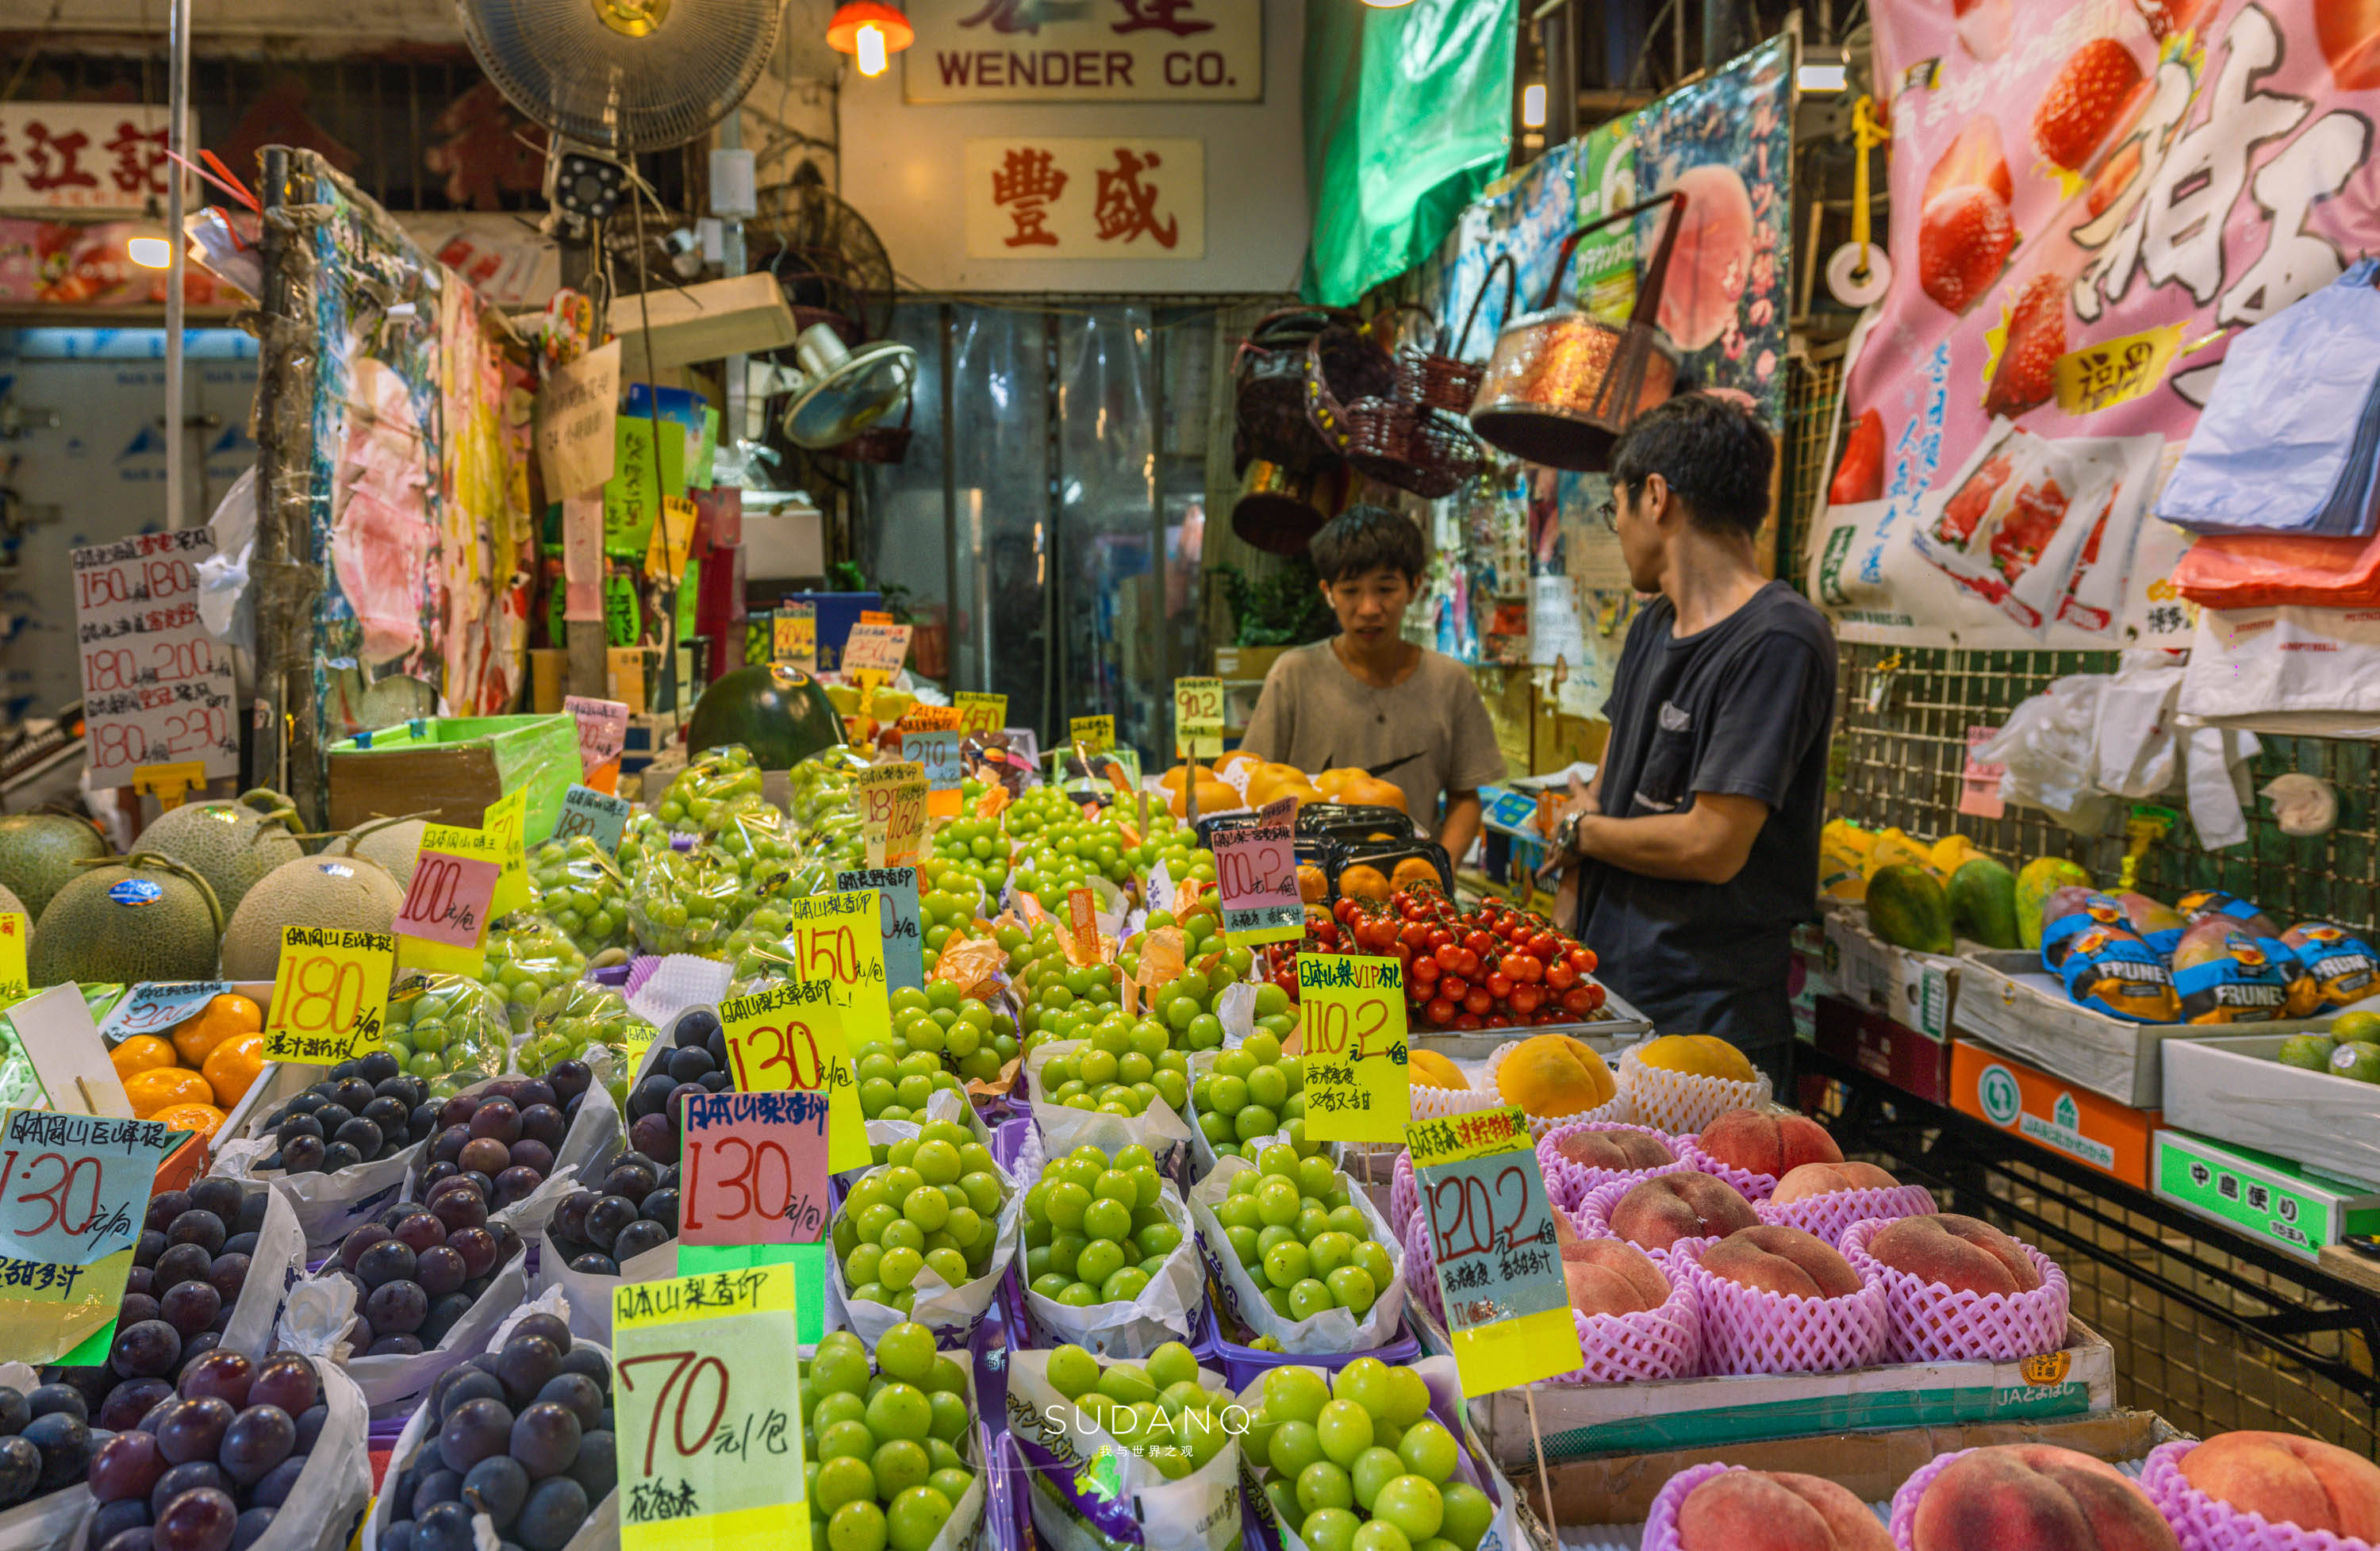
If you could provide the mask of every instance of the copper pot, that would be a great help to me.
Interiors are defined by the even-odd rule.
[[[1314,500],[1315,476],[1261,458],[1248,462],[1232,514],[1232,531],[1241,540],[1268,552],[1284,555],[1302,555],[1326,519]]]
[[[1639,415],[1670,397],[1678,374],[1680,353],[1654,321],[1686,197],[1675,190],[1615,212],[1573,231],[1563,242],[1554,274],[1536,311],[1508,321],[1500,333],[1469,414],[1473,430],[1487,443],[1529,462],[1557,468],[1605,472],[1618,437]],[[1586,234],[1665,203],[1671,206],[1657,251],[1626,325],[1615,326],[1559,297],[1574,246]]]

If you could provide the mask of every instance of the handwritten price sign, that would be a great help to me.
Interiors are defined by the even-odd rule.
[[[868,864],[871,867],[914,864],[924,828],[929,789],[924,769],[912,761],[873,767],[858,774],[854,788],[861,815]]]
[[[1410,1124],[1406,1135],[1429,1229],[1451,1340],[1464,1394],[1476,1396],[1572,1371],[1583,1362],[1560,1262],[1554,1219],[1527,1122],[1517,1106]]]
[[[906,657],[912,631],[911,625],[861,622],[852,625],[843,653],[843,670],[847,675],[865,670],[880,673],[888,678],[898,673]]]
[[[616,784],[616,765],[625,747],[629,709],[625,702],[578,697],[566,697],[563,705],[577,722],[583,778],[599,783],[599,789],[609,791]],[[598,776],[611,767],[607,775]]]
[[[521,786],[483,809],[481,830],[495,840],[501,873],[491,903],[491,913],[499,915],[528,908],[530,898],[525,862],[526,817],[528,790]]]
[[[964,775],[960,756],[961,734],[954,730],[905,731],[900,741],[903,760],[917,764],[923,769],[929,792],[956,791]]]
[[[1069,742],[1078,745],[1087,754],[1095,754],[1112,748],[1115,744],[1115,723],[1112,714],[1071,718],[1069,724]]]
[[[1411,1116],[1405,1000],[1401,963],[1392,958],[1306,952],[1298,956],[1303,1090],[1306,1097],[1306,1134],[1314,1141],[1402,1142]]]
[[[780,604],[772,619],[772,660],[806,672],[815,672],[817,668],[817,647],[815,605],[808,603]]]
[[[975,692],[960,692],[954,697],[962,721],[962,731],[970,734],[999,731],[1005,727],[1007,697],[1003,695]]]
[[[630,801],[574,783],[565,790],[563,805],[552,839],[565,840],[582,835],[591,838],[607,855],[615,854],[634,808]]]
[[[828,1205],[830,1099],[817,1091],[790,1091],[698,1095],[688,1097],[684,1117],[684,1191],[681,1212],[681,1241],[692,1244],[784,1244],[818,1242],[824,1229]]]
[[[1185,677],[1175,680],[1174,697],[1177,750],[1181,757],[1211,759],[1222,755],[1223,690],[1220,677]]]
[[[84,1117],[41,1109],[0,1110],[0,1349],[35,1364],[56,1361],[114,1320],[132,1265],[156,1170],[191,1135],[153,1121]]]
[[[914,867],[904,866],[838,871],[834,889],[842,894],[873,890],[879,901],[884,982],[887,989],[924,988],[922,925],[918,880]]]
[[[99,1028],[103,1040],[110,1048],[135,1035],[163,1035],[203,1009],[216,996],[231,992],[234,987],[228,982],[139,983],[109,1013]]]
[[[490,905],[502,868],[490,860],[424,850],[419,852],[406,899],[395,923],[398,935],[422,939],[460,949],[478,950],[484,939]]]
[[[272,1001],[266,1019],[264,1059],[325,1066],[384,1048],[382,1024],[395,955],[395,934],[285,926]]]
[[[622,1551],[684,1551],[685,1547],[753,1548],[805,1543],[808,1536],[794,1270],[778,1265],[634,1284],[614,1290],[613,1324]]]
[[[1216,831],[1213,840],[1217,881],[1226,938],[1237,945],[1297,939],[1304,934],[1305,910],[1296,878],[1293,822],[1295,801],[1285,797],[1262,808],[1257,825]]]
[[[795,1090],[824,1094],[830,1102],[829,1164],[832,1171],[865,1167],[873,1159],[856,1095],[856,1082],[844,1019],[851,995],[822,979],[773,985],[751,995],[727,1000],[719,1007],[737,1089],[747,1094]]]

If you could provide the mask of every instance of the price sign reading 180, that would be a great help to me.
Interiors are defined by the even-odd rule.
[[[394,934],[285,926],[271,1005],[265,1021],[265,1060],[329,1065],[384,1048],[382,1026],[396,952]]]

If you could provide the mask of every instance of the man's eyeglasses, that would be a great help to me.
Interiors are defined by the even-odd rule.
[[[1608,531],[1616,531],[1617,501],[1615,497],[1608,497],[1596,507],[1594,515],[1602,527]]]

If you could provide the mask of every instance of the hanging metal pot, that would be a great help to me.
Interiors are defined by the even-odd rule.
[[[1654,321],[1686,200],[1683,192],[1673,190],[1612,212],[1572,232],[1561,247],[1555,271],[1536,311],[1508,321],[1500,332],[1470,411],[1470,423],[1481,441],[1525,461],[1557,468],[1605,472],[1617,438],[1638,416],[1670,396],[1679,369],[1680,353]],[[1625,326],[1616,326],[1561,298],[1564,277],[1576,245],[1584,236],[1665,203],[1671,206],[1656,253]]]
[[[1301,556],[1326,519],[1314,500],[1315,476],[1258,457],[1248,462],[1232,514],[1232,531],[1244,542],[1270,553]]]

